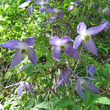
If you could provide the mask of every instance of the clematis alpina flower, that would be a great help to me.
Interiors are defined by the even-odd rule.
[[[86,69],[87,73],[87,77],[88,75],[88,73],[93,77],[95,70],[95,69],[94,65],[90,64],[89,64]]]
[[[9,70],[14,66],[15,66],[19,63],[20,63],[23,58],[24,58],[25,54],[27,54],[29,58],[35,67],[37,60],[37,58],[36,53],[34,49],[29,46],[32,46],[33,45],[35,41],[35,37],[30,37],[28,38],[27,38],[23,41],[25,42],[22,42],[18,40],[13,40],[6,42],[2,44],[1,43],[1,47],[12,49],[18,49],[18,50],[13,57],[11,64],[11,67],[10,65]]]
[[[23,81],[18,83],[5,87],[5,88],[9,88],[9,87],[13,86],[17,85],[15,86],[19,85],[18,88],[18,97],[19,97],[25,87],[25,89],[26,93],[29,89],[31,92],[33,96],[34,94],[33,89],[31,87],[28,82]]]
[[[61,49],[63,51],[68,55],[72,57],[76,57],[76,58],[80,59],[79,55],[78,54],[74,48],[69,44],[66,42],[73,41],[71,38],[66,36],[61,38],[61,39],[58,37],[57,36],[50,38],[49,41],[51,45],[55,45],[55,46],[53,50],[53,57],[57,60],[59,61]]]
[[[28,6],[28,4],[32,1],[30,0],[26,0],[26,2],[22,3],[19,7],[19,8],[23,8]],[[33,9],[32,3],[28,8],[28,10],[30,14],[31,15],[32,15]]]
[[[106,7],[106,8],[102,10],[102,13],[106,15],[110,15],[110,11],[108,7]]]
[[[60,73],[59,78],[57,84],[57,89],[60,87],[64,80],[65,85],[68,81],[68,87],[70,84],[70,80],[71,74],[69,73],[72,73],[75,77],[79,77],[69,68],[65,68],[67,69],[62,69]]]
[[[75,7],[76,9],[78,5],[82,4],[82,2],[80,1],[73,1],[75,2],[70,2],[71,6],[68,7],[68,12],[70,12],[70,11],[75,9]]]
[[[54,21],[58,16],[62,19],[64,19],[63,16],[63,11],[59,9],[55,8],[53,8],[53,10],[50,20],[50,24],[54,22]]]
[[[107,21],[104,20],[100,23],[103,24],[107,22],[107,25],[104,30],[105,32],[110,31],[110,23]]]
[[[87,29],[87,27],[85,23],[82,22],[81,21],[77,27],[77,32],[81,35],[78,35],[75,39],[74,44],[74,48],[77,49],[82,41],[83,41],[84,44],[86,49],[89,49],[87,50],[96,55],[99,55],[97,53],[97,49],[94,42],[93,41],[91,35],[94,35],[98,33],[104,29],[107,25],[107,22],[99,26],[97,26]]]
[[[97,79],[86,77],[76,77],[78,78],[75,85],[75,89],[80,97],[84,99],[84,95],[83,90],[84,89],[91,92],[95,92],[99,93],[99,89],[90,81],[88,79],[92,80],[96,80]]]
[[[39,9],[41,12],[42,13],[45,11],[50,12],[50,13],[54,11],[51,9],[49,3],[48,5],[49,0],[34,0],[35,3],[39,5],[41,5]]]

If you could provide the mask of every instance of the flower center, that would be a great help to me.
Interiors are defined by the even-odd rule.
[[[63,50],[67,49],[66,48],[64,45],[60,45],[60,49]]]
[[[107,13],[108,11],[108,9],[104,9],[104,11],[102,12]]]
[[[26,54],[27,53],[27,49],[21,49],[21,54]]]
[[[88,41],[92,38],[91,37],[90,35],[86,35],[84,38],[84,41]]]
[[[85,81],[82,79],[80,79],[80,82],[83,89],[85,85]]]

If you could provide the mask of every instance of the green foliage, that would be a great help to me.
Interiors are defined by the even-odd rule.
[[[110,63],[110,36],[109,38],[110,31],[105,32],[103,31],[97,34],[93,38],[97,48],[98,52],[98,57],[89,52],[85,48],[83,44],[78,47],[77,51],[82,60],[71,57],[61,52],[61,56],[59,62],[53,59],[53,54],[52,52],[53,48],[49,42],[49,38],[55,36],[59,36],[60,38],[64,36],[68,36],[75,41],[76,36],[78,35],[77,30],[77,26],[80,22],[84,22],[87,26],[88,29],[94,26],[100,25],[103,19],[110,22],[110,15],[103,15],[102,10],[106,7],[110,7],[110,1],[104,0],[81,0],[82,4],[70,12],[67,12],[71,2],[76,0],[49,0],[50,8],[57,8],[63,11],[64,16],[64,20],[58,18],[50,25],[50,18],[52,14],[47,12],[40,13],[39,9],[39,5],[35,4],[34,0],[32,0],[33,10],[32,16],[29,14],[28,7],[31,3],[27,7],[23,8],[19,8],[19,5],[25,2],[25,0],[1,0],[0,3],[0,45],[10,40],[19,40],[24,41],[25,38],[31,37],[35,36],[35,42],[33,46],[36,52],[37,56],[37,63],[35,67],[26,56],[19,65],[23,65],[18,74],[17,70],[20,69],[16,65],[10,72],[8,69],[11,63],[11,61],[16,50],[11,50],[0,47],[0,102],[1,100],[0,106],[0,110],[4,108],[4,110],[22,110],[20,109],[29,110],[88,110],[108,110],[110,105]],[[86,68],[88,64],[92,64],[95,66],[96,70],[93,78],[97,78],[97,80],[92,82],[100,89],[100,95],[84,90],[85,100],[82,100],[80,96],[75,92],[74,88],[76,80],[72,74],[71,76],[71,82],[69,86],[63,82],[59,89],[56,89],[58,79],[60,74],[58,69],[63,69],[68,67],[72,69],[78,76],[86,76],[87,72],[86,73]],[[22,94],[18,99],[17,94],[18,91],[17,86],[13,86],[6,88],[4,88],[8,86],[22,81],[30,82],[29,83],[32,87],[34,91],[34,96],[31,95],[31,92],[25,93],[25,89]],[[40,27],[40,22],[44,22],[44,26]],[[74,43],[68,43],[72,45]],[[98,8],[101,7],[101,9]]]

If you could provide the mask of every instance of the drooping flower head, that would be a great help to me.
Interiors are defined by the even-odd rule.
[[[23,58],[24,58],[25,54],[27,54],[29,58],[35,67],[37,60],[37,58],[36,53],[34,49],[29,46],[32,46],[33,45],[35,41],[35,37],[30,37],[28,38],[27,38],[23,41],[25,42],[22,42],[18,40],[13,40],[6,42],[2,44],[1,43],[1,47],[12,49],[18,49],[18,50],[13,57],[11,64],[11,67],[10,65],[9,70],[14,66],[15,66],[19,63],[20,63]]]
[[[24,88],[27,93],[28,90],[32,91],[31,92],[33,96],[34,94],[33,90],[28,82],[23,81],[18,83],[5,87],[6,88],[7,88],[17,85],[15,86],[19,85],[18,88],[18,97],[19,97],[23,90]]]
[[[80,59],[79,55],[78,54],[74,48],[69,44],[66,42],[73,41],[71,38],[66,36],[61,38],[61,39],[58,37],[56,36],[51,38],[50,37],[49,41],[51,45],[55,45],[55,46],[53,50],[53,57],[57,60],[59,61],[61,50],[63,51],[68,55],[72,57],[76,57],[76,58]]]
[[[80,97],[81,96],[84,99],[84,93],[83,93],[83,89],[87,90],[87,91],[90,91],[90,92],[96,92],[99,93],[99,89],[90,81],[89,80],[97,80],[93,78],[89,78],[89,77],[78,77],[77,81],[76,80],[75,89]],[[88,79],[90,79],[88,80]]]
[[[32,1],[30,0],[26,0],[26,2],[22,3],[19,7],[19,8],[23,8],[28,6],[28,4]],[[32,3],[28,8],[28,10],[30,14],[31,15],[32,15],[33,9]]]
[[[93,64],[89,64],[86,69],[87,73],[87,78],[89,73],[92,77],[93,77],[95,70],[95,68]]]
[[[104,20],[100,23],[103,24],[107,22],[107,25],[104,30],[105,32],[110,31],[110,23],[107,21]]]
[[[69,87],[70,85],[70,78],[72,73],[75,77],[79,77],[69,68],[65,68],[67,69],[62,69],[60,73],[59,78],[57,84],[57,89],[58,89],[64,81],[65,85],[67,82]],[[71,73],[71,74],[70,75],[70,73]]]
[[[55,8],[53,8],[53,10],[50,20],[50,24],[54,22],[54,21],[58,16],[62,19],[64,19],[63,16],[63,11],[59,9]]]
[[[48,5],[49,0],[34,0],[35,3],[39,5],[41,5],[39,9],[41,12],[42,13],[45,11],[50,12],[50,13],[54,11],[51,9],[49,3]]]
[[[84,99],[84,95],[83,90],[84,89],[91,92],[95,92],[99,93],[99,89],[90,81],[88,80],[97,80],[94,78],[90,78],[88,77],[88,73],[91,73],[89,74],[93,76],[94,71],[95,73],[95,69],[94,65],[91,65],[89,64],[86,69],[87,73],[87,76],[85,77],[81,77],[77,76],[73,71],[74,74],[73,74],[77,79],[76,83],[75,84],[75,90],[77,91],[78,95]]]
[[[71,5],[68,7],[68,12],[70,12],[70,11],[75,9],[78,5],[82,4],[82,2],[80,1],[73,1],[75,2],[70,2]]]
[[[102,10],[102,13],[106,15],[110,15],[110,11],[108,7],[106,7],[106,8]]]
[[[87,27],[85,23],[82,22],[81,21],[77,27],[77,32],[81,35],[78,35],[75,39],[74,44],[74,48],[77,49],[82,41],[83,41],[84,44],[86,49],[89,49],[87,50],[96,55],[99,55],[97,53],[97,49],[93,40],[92,41],[92,36],[90,35],[94,35],[98,33],[104,29],[107,25],[107,22],[99,26],[97,26],[87,29]]]

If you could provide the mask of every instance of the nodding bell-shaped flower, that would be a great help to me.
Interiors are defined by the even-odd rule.
[[[35,41],[35,37],[28,37],[30,38],[26,38],[24,41],[24,42],[17,40],[13,40],[6,42],[2,44],[1,43],[1,47],[12,49],[18,49],[18,50],[13,57],[11,64],[11,67],[10,65],[9,70],[14,66],[15,66],[19,63],[20,63],[23,58],[24,58],[25,54],[27,54],[29,58],[35,67],[37,60],[37,58],[36,53],[34,49],[29,46],[32,46],[33,45]]]
[[[53,10],[50,20],[50,24],[54,22],[54,21],[58,16],[62,19],[64,19],[63,15],[63,11],[59,9],[55,8],[53,8]]]
[[[84,95],[83,90],[84,89],[91,92],[95,92],[99,93],[99,89],[90,81],[88,79],[92,80],[96,80],[97,79],[86,77],[78,77],[78,78],[75,85],[75,89],[80,97],[84,99]]]
[[[104,29],[107,25],[107,22],[99,26],[97,26],[87,29],[87,27],[85,23],[82,22],[81,21],[77,27],[77,32],[81,35],[78,35],[75,39],[74,44],[74,48],[77,49],[83,40],[83,44],[84,43],[86,49],[92,53],[96,55],[99,55],[97,53],[97,49],[93,40],[92,39],[92,35],[94,35],[98,33]]]
[[[71,5],[68,7],[68,12],[70,12],[70,11],[75,9],[78,5],[82,4],[82,2],[80,1],[73,1],[75,2],[70,2]]]
[[[33,89],[31,87],[28,82],[23,81],[12,85],[10,85],[4,88],[9,88],[10,87],[19,85],[18,88],[18,97],[19,97],[23,90],[24,88],[26,92],[29,90],[31,91],[32,95],[34,95]]]
[[[39,5],[41,5],[39,9],[42,14],[44,11],[50,12],[50,13],[54,11],[51,9],[49,3],[48,5],[49,0],[34,0],[35,3]]]
[[[50,37],[49,41],[51,45],[55,45],[54,49],[53,50],[53,57],[58,61],[59,61],[61,50],[63,51],[68,55],[72,57],[76,57],[76,58],[80,59],[79,55],[78,54],[74,48],[69,44],[66,42],[73,41],[71,38],[66,36],[61,38],[61,39],[58,37],[56,36],[51,38]]]
[[[92,77],[93,77],[95,70],[95,69],[94,65],[90,64],[89,64],[86,69],[87,73],[87,78],[89,73]]]
[[[32,1],[30,0],[26,0],[26,2],[22,3],[19,7],[19,8],[23,8],[28,6],[28,4]],[[31,15],[32,15],[33,9],[32,3],[28,8],[28,10],[30,14]]]

